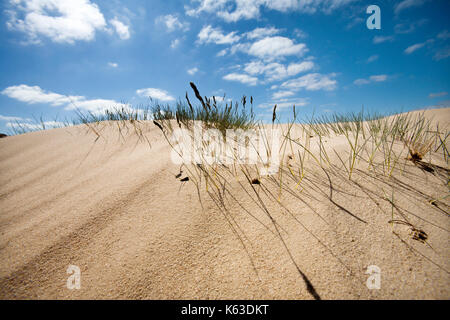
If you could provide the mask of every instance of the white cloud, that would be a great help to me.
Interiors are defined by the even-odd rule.
[[[441,92],[437,93],[431,93],[429,94],[429,98],[435,98],[445,96],[449,93],[447,92]],[[1,115],[0,118],[1,120]]]
[[[428,20],[426,19],[421,19],[417,21],[409,21],[406,23],[400,23],[395,25],[394,27],[395,33],[400,34],[407,34],[412,32],[421,26],[428,22]]]
[[[49,104],[52,106],[59,106],[83,99],[85,98],[81,96],[67,96],[51,92],[47,92],[43,90],[38,86],[30,86],[22,84],[21,85],[8,87],[1,92],[2,94],[7,96],[13,99],[30,104],[34,104],[38,103]]]
[[[404,0],[396,5],[394,10],[396,14],[397,14],[404,10],[405,9],[416,6],[420,6],[426,1],[424,0]]]
[[[336,89],[337,81],[333,78],[337,75],[334,73],[327,75],[320,74],[318,73],[311,73],[295,79],[289,80],[283,83],[282,83],[281,87],[295,90],[304,89],[311,91],[322,90],[330,91]]]
[[[297,28],[295,28],[293,33],[295,37],[302,39],[304,39],[308,37],[308,34],[302,30]]]
[[[287,91],[280,91],[273,93],[272,98],[274,100],[275,100],[283,98],[291,97],[291,96],[295,95],[295,92],[286,90]]]
[[[367,63],[370,63],[375,61],[378,60],[379,56],[377,55],[373,55],[371,56],[367,59]]]
[[[216,56],[220,57],[224,56],[228,53],[229,49],[227,48],[225,49],[223,49],[218,52]]]
[[[240,40],[240,36],[235,33],[237,32],[231,32],[227,34],[224,34],[222,30],[219,28],[214,28],[210,25],[206,26],[204,26],[198,35],[198,42],[200,43],[204,43],[227,44],[232,44]]]
[[[305,62],[297,63],[291,63],[287,68],[287,72],[288,76],[292,76],[297,74],[301,72],[305,72],[310,70],[314,67],[314,63],[311,61],[303,61]]]
[[[197,73],[199,70],[197,67],[193,67],[195,68],[192,68],[188,70],[187,69],[187,73],[190,75],[193,75]]]
[[[224,10],[217,12],[217,16],[223,19],[228,22],[235,22],[242,19],[250,19],[255,18],[259,16],[259,5],[257,1],[253,1],[237,0],[236,3],[237,7],[234,12],[231,12]]]
[[[357,25],[365,25],[365,19],[362,18],[358,16],[353,16],[355,17],[352,17],[351,21],[346,25],[346,29],[349,30],[356,26]]]
[[[318,11],[329,13],[338,8],[356,0],[214,0],[194,0],[191,2],[198,4],[196,7],[186,6],[186,13],[191,16],[197,16],[203,12],[214,14],[228,22],[235,22],[242,19],[252,19],[260,17],[260,9],[261,7],[282,12],[295,11],[303,13],[312,14]]]
[[[395,39],[394,38],[393,36],[375,36],[373,39],[373,43],[376,44],[377,44],[389,41],[391,42]]]
[[[178,47],[180,43],[180,40],[178,39],[174,39],[171,43],[171,48],[174,49]]]
[[[10,122],[23,121],[24,119],[20,117],[6,116],[0,115],[0,121],[8,121]]]
[[[211,13],[214,12],[218,12],[220,8],[224,6],[227,2],[229,0],[194,0],[191,2],[195,2],[200,3],[197,8],[193,8],[189,6],[185,6],[185,10],[187,15],[190,16],[198,16],[200,13],[205,12]]]
[[[8,29],[23,32],[28,36],[28,43],[40,43],[42,37],[47,38],[56,43],[67,43],[72,44],[76,41],[90,41],[94,39],[97,30],[105,30],[106,24],[104,17],[97,5],[88,0],[10,0],[11,9],[7,11],[10,16],[6,24]]]
[[[94,113],[102,113],[106,110],[110,110],[118,108],[129,108],[131,107],[127,104],[120,103],[116,101],[107,99],[94,99],[90,100],[79,100],[67,105],[65,109],[68,110],[81,109],[93,112]]]
[[[438,34],[437,37],[438,38],[444,40],[446,40],[450,38],[450,33],[446,30],[444,30]]]
[[[264,75],[268,81],[272,81],[281,80],[289,77],[294,76],[302,72],[305,72],[310,70],[314,67],[314,63],[311,61],[306,61],[299,63],[292,63],[286,66],[282,64],[274,62],[267,64],[261,61],[253,61],[245,65],[244,71],[251,75]]]
[[[234,54],[239,51],[243,52],[248,53],[248,51],[251,45],[251,43],[239,43],[235,44],[229,48],[229,52],[232,54]]]
[[[257,28],[253,30],[250,32],[245,33],[245,35],[247,38],[252,40],[257,39],[263,38],[268,36],[272,36],[281,32],[282,31],[278,29],[273,27],[268,27],[264,28]]]
[[[130,37],[130,35],[129,26],[126,25],[115,17],[116,18],[109,20],[110,24],[112,24],[116,32],[120,38],[120,39],[125,40],[129,39]]]
[[[356,85],[362,85],[369,84],[370,82],[369,80],[365,79],[356,79],[353,83]]]
[[[434,60],[438,61],[449,57],[450,55],[450,47],[446,47],[442,49],[441,49],[435,53],[435,55],[433,57]]]
[[[437,105],[424,106],[423,109],[428,109],[445,108],[449,108],[450,106],[450,100],[444,100],[446,101],[442,101],[436,104]]]
[[[383,74],[381,75],[374,75],[370,76],[369,80],[376,82],[382,82],[386,81],[388,77],[386,77],[388,76]]]
[[[217,103],[222,103],[224,102],[228,103],[232,102],[232,99],[231,98],[227,98],[223,96],[218,96],[217,95],[209,97],[211,100],[212,102],[215,99]]]
[[[155,19],[155,23],[160,24],[164,24],[167,29],[168,32],[172,32],[177,30],[188,31],[189,29],[189,23],[185,22],[181,22],[177,16],[169,14],[164,16],[160,16]]]
[[[353,82],[356,85],[364,85],[368,84],[372,82],[383,82],[387,80],[388,78],[388,76],[384,74],[379,74],[381,75],[373,75],[371,76],[367,79],[358,79]]]
[[[176,99],[175,98],[169,95],[167,91],[155,88],[143,88],[145,89],[140,89],[136,91],[139,96],[146,97],[150,97],[157,100],[164,101],[173,101]]]
[[[60,128],[65,126],[66,125],[62,122],[52,121],[45,121],[41,123],[37,123],[25,122],[16,121],[14,122],[8,122],[6,125],[7,127],[15,129],[25,129],[33,131],[34,130],[50,129],[55,128]]]
[[[267,37],[257,41],[252,44],[248,47],[243,47],[241,48],[250,55],[252,55],[262,59],[272,60],[273,59],[293,55],[301,56],[308,51],[307,47],[304,43],[296,44],[290,39],[285,37],[278,36],[274,37]]]
[[[229,74],[224,76],[223,79],[229,81],[235,81],[252,86],[256,85],[258,83],[258,79],[255,77],[250,76],[245,74],[231,73]]]
[[[8,87],[1,92],[2,94],[19,101],[31,104],[48,104],[52,106],[65,106],[65,110],[82,109],[97,112],[103,111],[110,108],[119,107],[127,107],[127,105],[112,100],[98,99],[88,100],[83,96],[69,96],[51,92],[46,92],[38,86],[30,86],[22,84],[22,85]]]
[[[269,103],[265,103],[258,105],[258,108],[268,109],[272,109],[276,103],[277,106],[277,110],[283,109],[286,108],[293,108],[294,104],[297,107],[302,107],[308,105],[308,103],[307,99],[299,98],[296,98],[292,99],[283,99]]]
[[[118,63],[110,62],[108,62],[108,66],[109,66],[113,68],[117,68],[118,67]]]
[[[430,39],[425,42],[421,43],[418,43],[410,46],[404,50],[405,55],[406,54],[410,54],[425,46],[425,45],[434,41],[433,39]]]
[[[414,44],[405,49],[405,53],[408,54],[410,54],[417,50],[418,50],[424,46],[426,44],[424,43],[416,43],[418,44]]]
[[[426,44],[422,43],[417,43],[419,44],[415,44],[410,46],[403,51],[407,54],[410,54],[417,50],[421,48]]]

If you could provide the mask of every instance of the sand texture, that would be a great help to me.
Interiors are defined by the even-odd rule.
[[[266,209],[259,207],[240,185],[246,183],[242,176],[230,181],[233,198],[226,199],[226,211],[220,209],[203,186],[200,191],[202,202],[192,181],[180,182],[187,172],[177,179],[180,167],[171,161],[171,149],[158,128],[151,121],[141,128],[148,141],[139,137],[131,127],[119,130],[115,123],[104,123],[95,127],[100,137],[83,125],[11,136],[0,140],[0,299],[315,299],[450,299],[449,198],[443,198],[448,192],[448,168],[442,157],[431,158],[435,170],[431,173],[403,158],[391,179],[369,173],[366,164],[360,164],[350,184],[344,170],[327,174],[313,165],[295,196],[284,191],[281,196],[282,206],[265,193],[260,195]],[[81,272],[81,290],[69,290],[66,286],[68,265],[80,266]],[[370,264],[381,268],[381,289],[368,290],[366,269]],[[426,115],[438,121],[441,128],[450,128],[450,109],[428,110]],[[388,223],[393,216],[398,220],[405,218],[417,229],[425,231],[428,237],[425,243],[412,239],[410,225]],[[325,142],[343,155],[348,147],[342,137],[331,137]],[[267,209],[276,222],[277,229],[266,213]],[[393,203],[387,200],[394,193]],[[441,199],[431,204],[430,199]],[[245,186],[251,195],[251,186]]]

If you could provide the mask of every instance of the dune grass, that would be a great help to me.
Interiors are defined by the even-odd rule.
[[[286,199],[304,204],[314,212],[313,205],[307,199],[325,198],[339,211],[344,212],[361,223],[367,223],[364,217],[348,210],[336,200],[336,189],[347,194],[362,193],[380,209],[382,201],[387,203],[386,212],[387,222],[401,220],[413,230],[418,230],[394,200],[401,196],[395,194],[408,192],[401,179],[415,167],[426,172],[441,176],[444,183],[448,185],[448,151],[447,146],[448,132],[432,126],[432,122],[421,113],[407,113],[385,116],[377,114],[353,113],[342,115],[335,114],[301,121],[294,107],[292,121],[283,124],[278,121],[276,105],[273,110],[272,123],[266,125],[253,119],[253,110],[248,114],[239,114],[236,106],[233,113],[229,111],[233,106],[226,105],[225,109],[215,108],[215,101],[203,100],[199,109],[193,109],[187,96],[188,105],[178,104],[177,109],[164,109],[156,119],[168,142],[175,128],[171,124],[176,120],[179,127],[187,128],[193,140],[194,135],[192,123],[197,120],[202,122],[206,128],[231,129],[255,130],[260,132],[265,150],[256,150],[260,165],[240,163],[238,155],[234,155],[232,166],[226,166],[220,163],[210,163],[203,155],[207,153],[208,142],[202,141],[199,162],[182,166],[195,186],[201,203],[203,194],[213,201],[241,242],[257,272],[249,250],[251,245],[235,216],[231,212],[231,207],[237,206],[240,211],[277,236],[282,243],[305,282],[311,295],[316,298],[320,297],[293,257],[286,242],[278,211],[285,212],[307,232],[317,239],[327,250],[333,253],[309,228],[296,218]],[[263,175],[261,169],[268,165],[265,159],[275,153],[279,154],[281,159],[277,173]],[[265,129],[279,129],[282,133],[278,151],[274,150]],[[326,141],[341,137],[348,145],[343,149],[336,150]],[[423,192],[417,191],[416,196],[424,197],[424,202],[436,203],[437,199],[447,199],[447,195],[427,199]],[[360,183],[365,179],[377,180],[378,189],[374,189]],[[444,167],[432,163],[441,155]],[[262,219],[251,207],[258,208],[266,219]],[[391,197],[386,197],[385,188],[393,189]],[[339,180],[339,188],[334,187],[333,180]],[[439,204],[446,209],[450,208],[446,202]],[[343,261],[336,257],[345,268],[350,269]],[[393,233],[399,236],[391,222]],[[414,215],[420,218],[420,211]]]
[[[200,105],[193,106],[186,92],[186,102],[179,101],[173,109],[168,105],[162,106],[158,104],[152,107],[152,112],[154,120],[159,121],[176,120],[179,126],[183,125],[188,128],[192,127],[194,121],[201,121],[206,128],[214,128],[219,130],[224,134],[227,129],[240,129],[247,130],[255,127],[256,123],[255,116],[253,109],[253,97],[250,98],[250,106],[247,105],[247,96],[242,97],[241,103],[236,101],[233,105],[233,101],[222,102],[218,102],[215,97],[210,98],[201,96],[195,84],[191,82],[190,84],[200,104]]]
[[[194,184],[201,206],[206,198],[215,205],[246,251],[256,273],[258,268],[252,258],[251,243],[239,221],[240,217],[232,212],[234,208],[278,238],[307,286],[308,291],[316,300],[320,296],[291,253],[286,241],[287,234],[281,222],[288,217],[314,238],[348,270],[354,272],[327,245],[298,218],[296,213],[299,206],[314,213],[322,220],[327,221],[314,207],[317,202],[327,203],[338,213],[344,213],[359,223],[367,224],[367,215],[349,210],[339,200],[340,195],[363,198],[374,205],[384,214],[395,235],[400,237],[394,229],[394,221],[402,221],[413,230],[421,230],[413,224],[411,216],[424,223],[428,223],[419,212],[406,213],[396,201],[407,194],[411,194],[424,203],[428,203],[430,210],[445,212],[449,211],[448,194],[450,187],[449,171],[448,130],[435,125],[421,113],[405,113],[386,116],[361,112],[357,113],[337,114],[301,119],[293,105],[293,116],[289,122],[281,124],[277,117],[277,106],[273,110],[272,122],[268,125],[257,120],[253,107],[253,97],[244,97],[238,102],[225,101],[219,102],[214,98],[202,97],[195,83],[190,83],[197,103],[192,102],[186,92],[185,101],[179,101],[173,106],[156,103],[149,107],[136,109],[121,108],[109,110],[102,113],[87,113],[77,112],[77,117],[71,124],[83,124],[100,139],[101,135],[99,125],[106,122],[116,127],[122,136],[122,130],[132,128],[137,135],[151,144],[144,129],[156,125],[172,148],[182,157],[173,140],[173,134],[177,128],[185,128],[189,139],[195,139],[195,125],[199,124],[204,129],[214,128],[225,135],[226,130],[231,129],[241,133],[258,132],[262,149],[246,140],[224,141],[226,146],[236,142],[227,162],[211,162],[208,158],[210,143],[201,137],[195,162],[182,164],[177,180]],[[412,185],[405,185],[405,178],[418,171],[438,177],[447,188],[447,194],[432,194]],[[239,147],[250,149],[257,154],[257,163],[243,163],[238,152]],[[279,169],[271,173],[266,170],[273,155],[279,155]],[[273,146],[271,130],[280,130],[280,144]],[[337,149],[330,141],[342,141]],[[181,177],[181,170],[187,177]]]

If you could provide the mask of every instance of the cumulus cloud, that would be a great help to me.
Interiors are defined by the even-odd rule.
[[[119,20],[115,17],[116,18],[109,20],[110,24],[114,27],[115,31],[121,40],[126,40],[130,38],[130,35],[129,26],[128,26]]]
[[[198,35],[198,43],[204,43],[227,44],[232,44],[240,40],[240,36],[235,32],[231,32],[225,35],[220,28],[214,28],[210,25],[207,26],[204,26],[201,30]]]
[[[297,90],[303,89],[311,91],[322,90],[330,91],[335,90],[337,85],[337,81],[333,78],[337,75],[334,73],[330,73],[332,74],[325,75],[318,73],[311,73],[295,79],[289,80],[283,83],[282,83],[281,87],[290,89]]]
[[[162,101],[173,101],[176,99],[170,95],[167,91],[161,89],[155,88],[143,88],[145,89],[140,89],[136,91],[137,94],[142,97],[150,97],[157,100]]]
[[[43,90],[38,86],[30,86],[22,84],[21,85],[8,87],[0,93],[13,99],[30,104],[48,104],[51,106],[65,106],[65,110],[82,109],[94,112],[98,112],[117,107],[128,107],[128,105],[117,102],[113,100],[97,99],[90,100],[85,98],[84,96],[69,96]]]
[[[192,68],[188,70],[187,69],[187,73],[190,75],[193,75],[197,73],[199,70],[197,67],[193,67],[195,68]]]
[[[50,92],[45,91],[38,86],[30,86],[22,84],[21,85],[8,87],[1,92],[2,94],[7,96],[13,99],[30,104],[36,104],[38,103],[49,104],[52,106],[59,106],[71,103],[73,101],[77,101],[85,98],[81,96],[68,96]]]
[[[252,86],[254,86],[258,83],[258,79],[255,77],[250,76],[246,74],[231,73],[224,76],[223,79],[229,81],[235,81]]]
[[[244,68],[244,71],[251,75],[264,75],[268,81],[275,81],[284,79],[289,77],[294,76],[302,72],[305,72],[310,70],[314,67],[314,63],[311,61],[306,61],[299,63],[292,63],[288,65],[284,65],[276,62],[266,64],[262,61],[252,61],[254,62],[247,63]]]
[[[229,53],[234,54],[237,52],[242,52],[260,59],[268,61],[285,58],[287,56],[301,56],[308,51],[306,44],[302,43],[295,43],[292,39],[281,36],[270,36],[282,31],[272,27],[262,28],[257,28],[249,32],[239,35],[236,31],[225,33],[219,28],[215,28],[210,25],[203,27],[199,33],[197,43],[202,44],[212,43],[222,45],[230,45],[230,47],[223,49],[217,53],[217,56],[223,56]],[[250,42],[240,41],[247,38]]]
[[[190,16],[198,16],[200,13],[205,12],[211,13],[213,12],[217,12],[222,8],[224,7],[228,0],[195,0],[191,2],[195,2],[199,3],[196,9],[190,6],[185,6],[185,10],[187,15]]]
[[[318,11],[329,13],[338,8],[356,0],[310,0],[306,1],[286,0],[206,0],[194,0],[191,2],[195,5],[186,6],[186,14],[192,16],[198,16],[199,14],[204,12],[214,14],[228,22],[235,22],[244,19],[253,19],[259,17],[261,7],[282,12],[295,11],[308,14],[312,14]]]
[[[118,67],[118,63],[110,62],[108,62],[108,66],[109,66],[113,68],[117,68]]]
[[[54,121],[49,121],[37,122],[29,118],[25,118],[14,116],[6,116],[0,115],[0,121],[5,121],[5,127],[10,128],[14,131],[12,132],[33,131],[38,130],[56,128],[63,127],[66,125],[62,122]]]
[[[242,46],[240,49],[247,52],[250,55],[263,59],[271,60],[282,57],[295,55],[300,56],[309,50],[304,43],[296,44],[295,45],[294,41],[288,38],[279,36],[273,37],[266,37],[262,39],[255,42],[248,46]]]
[[[123,108],[132,110],[129,104],[120,103],[114,100],[106,99],[83,99],[74,102],[66,106],[66,110],[82,109],[85,110],[90,111],[94,113],[99,113],[103,112],[107,110],[112,110],[118,108]]]
[[[273,93],[272,98],[273,100],[277,100],[278,99],[290,97],[296,94],[295,93],[294,91],[290,91],[286,90],[284,91],[278,91]]]
[[[221,57],[226,55],[229,51],[229,50],[230,49],[226,48],[221,50],[216,54],[217,57]]]
[[[169,15],[160,16],[155,19],[155,23],[164,25],[166,28],[168,32],[173,32],[177,30],[188,31],[189,29],[189,23],[180,21],[178,17],[175,15],[167,14]]]
[[[257,28],[251,31],[246,33],[245,35],[247,38],[252,40],[257,39],[263,38],[268,36],[272,36],[281,32],[282,31],[278,29],[273,27],[267,27],[265,28]]]
[[[96,31],[105,29],[106,23],[103,15],[97,5],[88,0],[12,0],[10,3],[11,7],[8,11],[10,19],[6,22],[8,29],[22,32],[27,35],[29,43],[40,43],[42,38],[47,38],[56,43],[67,43],[72,44],[76,41],[92,41],[95,37]]]

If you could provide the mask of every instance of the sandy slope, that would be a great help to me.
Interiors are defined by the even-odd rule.
[[[283,196],[291,213],[282,210],[273,202],[265,201],[282,229],[282,236],[291,254],[291,258],[264,213],[241,192],[236,193],[239,201],[263,223],[257,223],[237,203],[230,202],[228,215],[218,209],[207,196],[203,198],[203,210],[200,205],[195,187],[189,182],[183,184],[174,177],[180,169],[170,161],[170,150],[157,127],[149,123],[145,133],[151,143],[140,141],[132,131],[119,133],[114,125],[104,125],[99,139],[83,126],[51,130],[0,139],[0,298],[50,298],[217,299],[226,298],[313,299],[293,261],[310,282],[319,297],[324,299],[393,298],[450,299],[449,200],[444,200],[436,207],[429,204],[425,199],[445,195],[448,190],[440,176],[426,172],[412,165],[390,185],[361,173],[354,178],[365,190],[346,184],[345,177],[335,174],[329,180],[319,171],[312,173],[306,184],[311,187],[300,199]],[[390,203],[375,195],[381,187],[389,194],[394,188],[396,208],[429,235],[429,246],[410,238],[408,226],[395,225],[397,236],[392,233]],[[366,269],[370,264],[381,267],[381,290],[369,290],[366,286]],[[67,268],[70,264],[81,267],[81,290],[66,289]],[[428,110],[443,126],[450,126],[450,109]],[[230,219],[239,226],[242,243],[229,225]],[[329,201],[330,180],[334,189],[333,202]],[[339,149],[340,139],[328,141]]]

